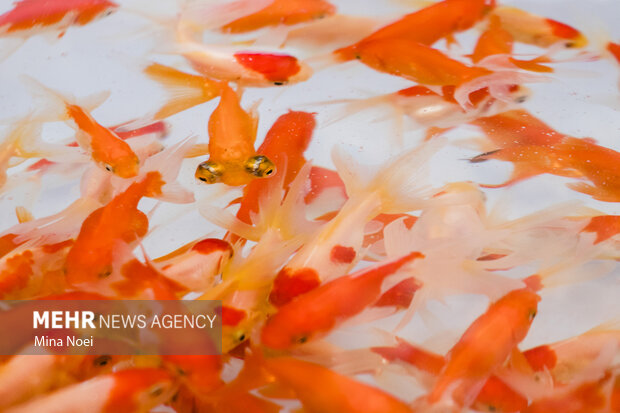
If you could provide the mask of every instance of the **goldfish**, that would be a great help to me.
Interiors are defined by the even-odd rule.
[[[419,258],[425,257],[418,252],[414,252],[401,258],[364,269],[350,275],[338,278],[297,297],[281,307],[267,322],[261,332],[261,343],[270,348],[282,350],[304,343],[328,332],[338,323],[361,312],[380,297],[382,285],[386,278],[394,274],[402,267]]]
[[[429,402],[434,403],[440,400],[448,390],[455,390],[455,385],[461,385],[465,395],[465,406],[472,402],[494,369],[506,361],[514,349],[526,336],[537,312],[538,303],[541,297],[536,293],[536,277],[529,280],[530,286],[510,292],[489,306],[486,312],[479,317],[472,323],[446,356],[447,361],[428,397]]]
[[[490,376],[484,384],[480,392],[473,403],[473,407],[477,410],[496,411],[509,413],[510,412],[519,412],[528,405],[528,400],[522,395],[514,390],[496,376]],[[397,337],[397,345],[394,347],[377,347],[370,349],[390,361],[401,360],[433,376],[439,375],[444,367],[446,362],[443,356],[438,355],[413,345]]]
[[[606,48],[613,56],[620,64],[620,44],[612,42],[608,42]]]
[[[502,187],[539,174],[548,173],[556,175],[584,179],[590,183],[580,182],[566,184],[569,188],[588,195],[597,200],[608,202],[620,202],[620,183],[617,165],[620,154],[612,149],[595,144],[583,139],[572,138],[564,141],[560,144],[548,146],[534,146],[522,145],[501,149],[472,158],[471,162],[480,162],[490,159],[506,160],[514,163],[515,167],[511,178],[503,184],[487,186],[491,187]]]
[[[138,368],[123,370],[108,374],[99,376],[89,380],[63,388],[43,397],[18,405],[5,411],[13,413],[40,412],[102,412],[146,412],[170,398],[174,394],[175,384],[170,374],[164,370],[155,368]]]
[[[187,73],[181,71],[158,63],[153,63],[144,69],[144,73],[151,78],[161,83],[164,87],[172,92],[172,96],[170,100],[156,112],[153,118],[157,120],[166,118],[187,109],[206,102],[218,96],[221,91],[221,86],[219,82],[210,79],[206,77]]]
[[[59,31],[58,37],[62,37],[69,26],[76,25],[85,25],[98,18],[109,15],[118,9],[119,5],[109,0],[63,0],[50,2],[46,0],[22,0],[14,2],[14,8],[0,16],[0,33],[5,35],[12,34],[22,35],[44,30],[50,30]]]
[[[195,29],[190,22],[183,19],[176,23],[176,44],[175,48],[197,72],[211,79],[228,82],[235,82],[240,86],[263,87],[278,86],[305,81],[311,76],[312,70],[307,64],[288,54],[246,50],[239,50],[235,47],[216,45],[205,45],[193,38]]]
[[[150,298],[158,300],[172,300],[181,298],[183,294],[187,293],[186,289],[165,277],[149,264],[144,264],[136,259],[133,259],[123,265],[120,272],[125,279],[112,283],[111,287],[116,291],[118,296],[127,298],[132,297]]]
[[[73,98],[62,96],[57,92],[44,86],[34,79],[25,77],[24,81],[32,88],[35,93],[42,91],[49,101],[50,109],[38,115],[43,120],[55,120],[59,119],[70,121],[76,131],[76,139],[80,147],[87,152],[94,161],[102,168],[122,178],[131,178],[137,176],[140,162],[138,157],[127,143],[114,132],[97,122],[90,113],[88,107],[96,108],[110,95],[106,93],[94,95],[84,100],[83,105],[78,105]]]
[[[532,402],[528,407],[522,410],[523,413],[593,413],[607,411],[614,411],[605,409],[608,404],[608,398],[605,386],[610,379],[610,374],[601,379],[581,384],[575,388],[567,391],[558,391],[554,394]]]
[[[506,31],[511,34],[516,41],[542,47],[547,47],[560,42],[566,47],[575,48],[581,48],[586,46],[588,42],[585,36],[575,28],[561,22],[535,15],[520,9],[506,6],[498,6],[491,13],[499,18],[502,28]]]
[[[267,133],[263,142],[259,147],[257,152],[268,158],[274,165],[275,169],[284,175],[283,185],[287,189],[305,162],[303,155],[310,142],[316,123],[314,114],[304,112],[290,111],[279,117]],[[250,182],[244,189],[244,194],[237,213],[237,218],[246,223],[251,223],[251,215],[258,213],[260,197],[269,192],[269,186],[277,182],[277,177],[267,177],[267,178]]]
[[[286,386],[291,388],[302,403],[304,410],[310,413],[327,413],[377,412],[411,413],[413,411],[405,403],[380,390],[354,380],[350,378],[336,373],[320,365],[288,357],[264,359],[263,364],[267,370]],[[325,389],[325,383],[330,383],[329,387]]]
[[[284,305],[297,295],[315,288],[324,281],[336,278],[345,274],[361,259],[359,251],[364,241],[364,225],[382,213],[401,213],[422,208],[433,190],[428,187],[419,187],[416,182],[419,176],[425,174],[428,159],[442,143],[438,141],[432,141],[427,144],[409,151],[396,158],[379,169],[371,180],[364,182],[360,180],[360,170],[355,170],[354,162],[339,152],[333,152],[333,158],[341,178],[345,180],[346,192],[349,197],[335,216],[323,225],[311,241],[304,245],[278,274],[274,282],[269,301],[276,306]]]
[[[155,195],[161,193],[161,188],[164,183],[159,172],[149,172],[143,179],[130,185],[126,190],[115,197],[106,205],[92,212],[83,222],[78,235],[66,258],[65,269],[67,282],[71,284],[78,284],[88,282],[95,282],[110,275],[113,269],[114,252],[120,244],[125,243],[129,244],[145,235],[148,228],[148,219],[145,214],[138,210],[138,203],[142,197]]]
[[[222,32],[233,33],[242,33],[259,29],[270,26],[283,25],[293,25],[327,17],[333,15],[336,10],[334,6],[328,2],[323,0],[273,0],[265,7],[251,14],[244,16],[225,24],[221,28]]]
[[[208,128],[209,134],[209,160],[201,163],[196,169],[195,176],[198,180],[209,184],[221,182],[231,186],[238,186],[246,184],[256,178],[262,178],[271,176],[277,171],[272,161],[262,154],[257,154],[254,145],[256,137],[257,119],[254,114],[246,112],[240,105],[240,95],[224,84],[220,102],[209,118]]]
[[[433,4],[418,11],[411,13],[371,34],[353,45],[336,50],[334,54],[341,60],[352,60],[369,44],[375,41],[381,40],[406,41],[402,44],[418,44],[429,46],[444,37],[449,37],[458,32],[468,29],[485,16],[495,5],[495,0],[445,0]]]

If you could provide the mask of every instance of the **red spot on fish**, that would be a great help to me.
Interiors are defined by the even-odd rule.
[[[290,269],[284,268],[278,274],[274,282],[273,288],[269,297],[270,302],[276,307],[280,307],[286,304],[294,298],[300,295],[312,290],[320,285],[320,279],[316,271],[310,268],[303,268],[292,273]]]
[[[231,245],[227,242],[220,239],[213,238],[209,238],[200,241],[194,245],[191,249],[192,251],[196,251],[202,254],[210,254],[217,251],[228,251],[231,255],[233,251]]]
[[[6,260],[4,270],[0,272],[0,298],[4,297],[7,294],[25,287],[33,274],[32,266],[33,262],[33,253],[28,249],[27,251],[9,258]]]
[[[62,249],[70,246],[74,244],[74,240],[70,239],[72,240],[67,240],[52,244],[47,244],[42,247],[42,251],[48,254],[52,254]]]
[[[542,345],[523,352],[524,356],[527,360],[532,369],[536,371],[540,371],[544,369],[551,369],[556,366],[557,361],[557,357],[555,353],[550,346],[546,345]]]
[[[32,171],[46,168],[48,166],[55,164],[55,162],[50,161],[46,159],[41,159],[27,168],[28,171]]]
[[[506,256],[506,254],[499,254],[491,253],[489,254],[483,255],[477,258],[477,261],[490,261],[502,258]]]
[[[620,233],[620,216],[616,215],[603,215],[601,216],[596,216],[591,218],[587,226],[583,228],[581,232],[596,232],[596,237],[594,244],[602,242]]]
[[[275,82],[287,82],[293,76],[299,72],[301,68],[296,58],[288,55],[253,53],[235,53],[235,58],[240,64],[249,69],[263,74],[266,79]]]
[[[19,235],[15,234],[9,233],[1,237],[0,238],[0,258],[7,254],[13,250],[21,244],[14,241],[14,239]]]
[[[620,44],[609,42],[607,45],[607,50],[614,56],[616,60],[620,63]]]
[[[336,245],[331,249],[330,256],[331,261],[335,263],[345,263],[347,264],[352,263],[356,256],[356,252],[354,248],[350,247],[345,247],[340,245]]]
[[[226,306],[222,306],[221,312],[222,322],[222,326],[237,326],[246,316],[245,311]]]
[[[580,35],[579,31],[570,26],[552,19],[545,19],[546,23],[550,26],[553,34],[561,38],[568,39],[574,39]]]
[[[384,293],[374,305],[378,307],[385,306],[394,306],[400,308],[408,308],[416,291],[422,286],[415,278],[411,277],[400,282]]]

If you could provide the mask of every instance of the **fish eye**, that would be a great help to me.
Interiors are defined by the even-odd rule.
[[[200,164],[197,168],[195,173],[195,177],[201,181],[207,183],[211,184],[219,182],[224,171],[224,167],[220,164],[216,162],[212,161],[207,161]]]
[[[154,398],[159,396],[163,394],[164,390],[164,386],[161,384],[156,384],[149,389],[148,392],[149,397],[153,397]]]
[[[275,84],[273,85],[280,86],[285,84],[285,82],[281,81],[277,81],[273,83]]]
[[[111,360],[111,356],[105,355],[101,356],[100,356],[94,359],[93,363],[95,366],[102,367],[107,365]]]
[[[527,99],[527,97],[525,96],[520,96],[515,99],[516,104],[517,103],[524,103]]]
[[[307,335],[303,335],[296,338],[295,342],[299,344],[303,344],[307,342],[309,338]]]
[[[270,176],[274,173],[276,169],[274,164],[266,157],[262,155],[258,155],[250,158],[245,162],[244,166],[246,171],[251,174],[255,176],[260,178]]]
[[[105,165],[103,165],[106,170],[110,172],[114,172],[114,168],[110,165],[106,163],[103,164]]]
[[[532,321],[535,317],[537,314],[538,313],[534,310],[530,310],[528,314],[529,321]]]

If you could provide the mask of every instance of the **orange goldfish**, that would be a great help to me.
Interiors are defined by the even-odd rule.
[[[339,49],[334,52],[341,60],[352,60],[364,48],[371,42],[379,40],[405,40],[410,44],[417,43],[428,46],[445,37],[451,37],[453,34],[470,28],[495,6],[495,0],[444,0],[413,13],[407,15],[397,21],[382,28],[353,45]]]
[[[290,111],[279,117],[268,132],[257,152],[265,156],[273,162],[276,169],[285,175],[283,185],[287,189],[305,162],[303,155],[309,144],[316,124],[314,114],[304,112]],[[277,182],[277,177],[266,177],[268,178],[250,182],[244,189],[244,195],[241,201],[237,216],[242,222],[251,223],[251,214],[258,214],[260,197],[269,192],[269,187]]]
[[[588,42],[584,35],[574,28],[558,21],[538,16],[516,8],[504,6],[500,6],[495,8],[492,12],[494,16],[498,17],[504,30],[511,34],[516,41],[530,44],[542,47],[548,47],[556,43],[562,42],[567,47],[580,48],[586,46]]]
[[[221,99],[218,106],[212,113],[208,123],[209,139],[209,160],[202,163],[196,168],[195,177],[203,182],[210,184],[220,182],[233,186],[245,185],[254,179],[268,177],[276,173],[275,164],[265,156],[258,154],[254,148],[254,144],[256,137],[257,119],[254,115],[243,110],[240,104],[240,96],[227,85],[223,85]]]
[[[618,167],[620,160],[620,153],[613,150],[590,142],[584,139],[570,138],[557,145],[539,146],[520,145],[497,150],[472,158],[471,162],[480,162],[490,159],[506,160],[514,163],[515,167],[512,176],[507,182],[497,185],[484,185],[488,187],[499,187],[506,186],[535,175],[547,173],[561,176],[581,178],[589,181],[589,183],[582,182],[566,184],[568,187],[576,191],[589,195],[595,199],[607,202],[620,202],[620,171]]]
[[[340,321],[351,317],[361,312],[380,297],[382,284],[385,279],[413,260],[424,257],[418,252],[414,252],[399,259],[364,269],[350,275],[338,278],[301,295],[279,308],[278,312],[269,319],[261,331],[261,342],[267,347],[283,350],[305,342],[330,331]]]
[[[221,91],[221,86],[219,82],[210,79],[202,76],[186,73],[173,68],[156,63],[153,63],[144,70],[145,74],[162,84],[165,87],[173,92],[172,98],[156,112],[153,119],[163,119],[190,108],[208,101],[218,96]]]
[[[24,77],[25,82],[33,88],[35,92],[44,91],[45,95],[50,98],[51,109],[49,114],[45,113],[39,115],[45,120],[54,120],[60,119],[70,121],[76,129],[76,139],[80,147],[87,152],[100,167],[122,178],[129,178],[137,176],[139,169],[139,159],[128,144],[115,133],[97,122],[85,107],[97,107],[109,94],[105,93],[89,97],[83,105],[75,104],[73,98],[65,97],[41,84],[32,78]]]
[[[35,32],[39,30],[60,30],[58,37],[62,37],[67,28],[72,25],[86,25],[97,18],[109,15],[120,6],[109,0],[58,0],[54,1],[42,0],[22,0],[14,2],[14,8],[0,16],[0,33],[9,34],[17,34]]]
[[[434,403],[440,400],[447,391],[454,391],[456,385],[460,385],[464,395],[464,402],[466,406],[473,401],[492,372],[496,368],[506,361],[518,344],[525,338],[537,311],[538,302],[540,298],[535,291],[539,285],[535,285],[537,278],[532,278],[526,282],[533,286],[512,291],[490,305],[486,312],[474,321],[451,350],[446,357],[446,363],[428,397],[429,402]]]
[[[505,412],[519,412],[527,406],[528,401],[525,397],[514,390],[501,380],[495,376],[491,376],[485,383],[473,404],[475,410],[483,410]],[[397,346],[393,347],[380,347],[372,348],[372,351],[376,352],[389,361],[400,360],[412,365],[421,370],[435,376],[440,374],[446,363],[444,357],[430,352],[409,343],[397,337]]]
[[[43,397],[18,405],[5,411],[13,413],[45,412],[56,413],[79,412],[106,413],[110,412],[129,413],[148,411],[173,396],[176,387],[172,378],[165,370],[153,368],[138,368],[118,371],[110,374],[100,376],[59,390]]]
[[[270,26],[282,25],[293,25],[327,17],[333,15],[336,11],[335,7],[326,1],[322,0],[273,0],[271,3],[262,9],[249,15],[244,16],[228,23],[221,27],[222,31],[230,33],[242,33]]]
[[[104,206],[91,213],[84,221],[75,242],[67,256],[65,266],[67,283],[78,284],[86,282],[95,282],[111,274],[114,252],[119,243],[131,243],[145,235],[148,227],[148,219],[145,214],[138,210],[137,206],[142,197],[160,194],[163,183],[161,176],[158,172],[149,172],[142,180],[134,183]]]
[[[144,264],[136,259],[132,259],[121,267],[121,274],[125,279],[112,283],[111,287],[117,292],[119,297],[128,298],[133,298],[138,297],[144,299],[167,300],[172,300],[181,298],[188,291],[177,283],[165,277],[149,264]]]
[[[334,372],[322,366],[288,357],[265,359],[263,363],[266,369],[271,373],[284,385],[291,388],[302,403],[304,410],[310,413],[351,413],[355,412],[380,413],[386,412],[397,413],[412,413],[412,411],[405,403],[382,391]],[[329,386],[325,387],[328,382]]]

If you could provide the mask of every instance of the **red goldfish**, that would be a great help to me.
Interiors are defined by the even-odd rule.
[[[193,39],[193,30],[190,23],[183,20],[177,23],[176,32],[177,49],[196,71],[209,78],[224,81],[231,81],[243,86],[264,87],[278,85],[290,84],[307,80],[310,76],[312,71],[309,66],[293,56],[287,54],[252,51],[240,51],[236,48],[213,45],[205,45]]]
[[[67,28],[72,25],[86,25],[97,18],[111,14],[118,8],[117,4],[109,0],[58,0],[54,1],[42,0],[22,0],[14,2],[14,8],[0,16],[0,33],[11,34],[17,34],[35,32],[39,30],[59,30],[58,37],[62,37]]]
[[[196,178],[206,183],[215,183],[220,182],[233,186],[244,185],[256,178],[268,177],[276,172],[273,162],[263,155],[257,154],[254,145],[256,137],[257,119],[254,114],[246,112],[240,105],[240,96],[227,85],[223,85],[221,99],[218,106],[211,115],[208,126],[209,134],[209,160],[200,164],[197,168],[195,174]]]
[[[351,317],[359,313],[374,302],[380,297],[382,284],[385,279],[413,260],[425,257],[417,251],[406,256],[386,263],[380,264],[334,280],[297,297],[283,306],[279,308],[278,312],[269,319],[261,331],[261,341],[265,346],[275,349],[287,349],[293,346],[307,342],[317,336],[327,333],[340,321]]]
[[[142,197],[160,194],[163,183],[159,172],[149,172],[142,180],[134,183],[104,206],[94,211],[86,218],[81,227],[80,232],[67,256],[65,267],[67,281],[71,284],[78,284],[86,282],[94,282],[111,274],[114,252],[119,243],[131,243],[145,235],[148,228],[148,219],[144,213],[138,210],[137,206]]]

